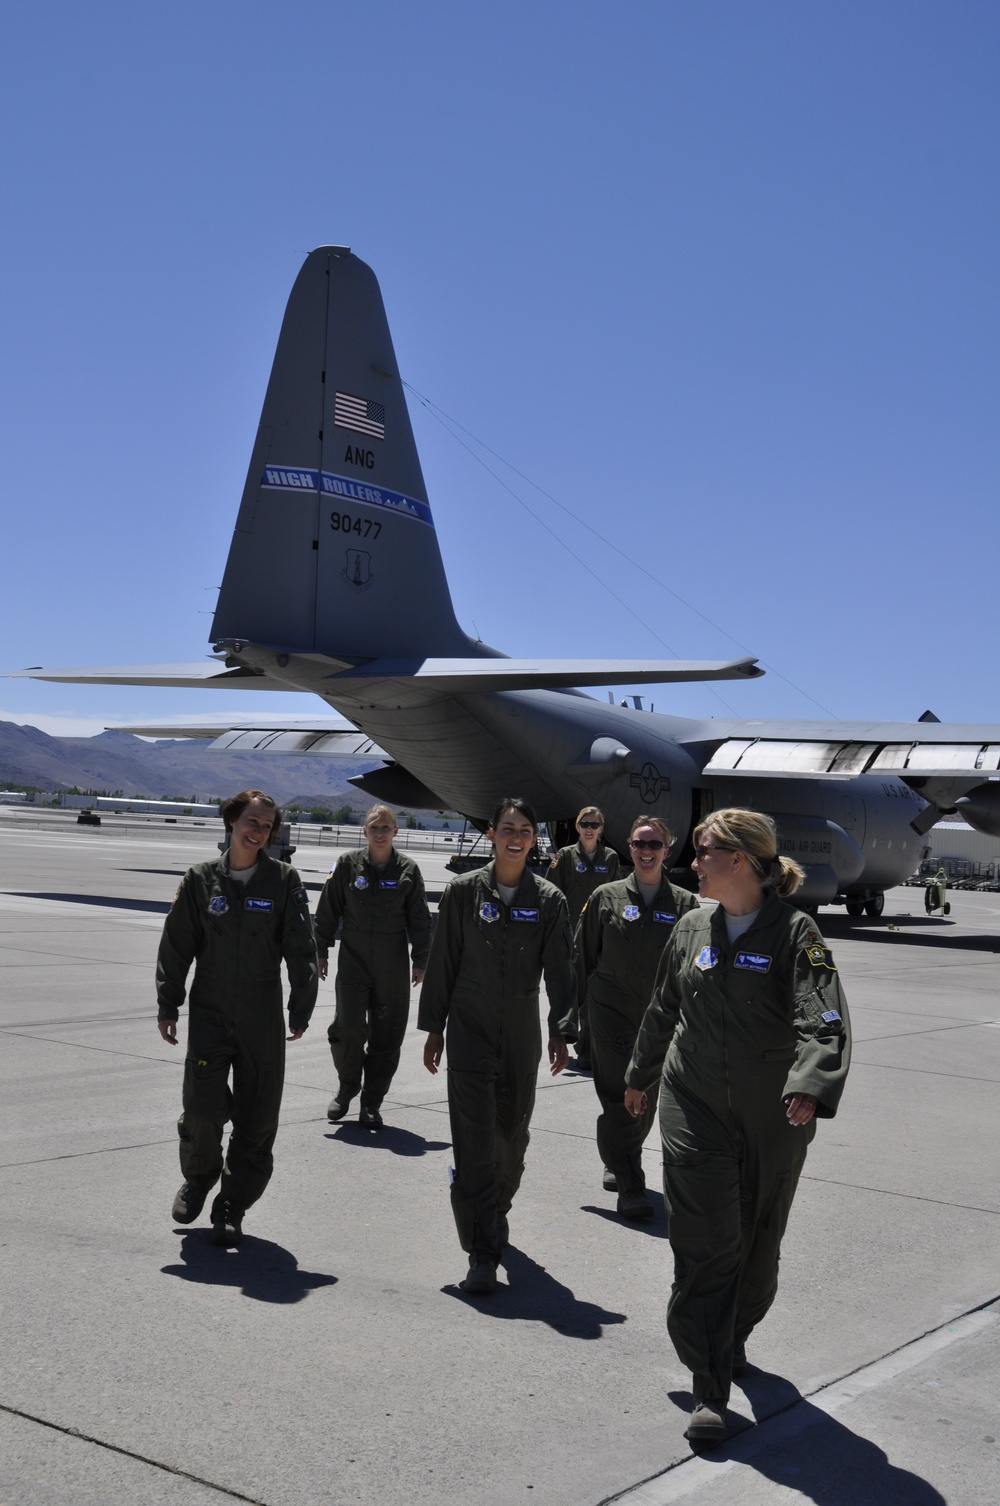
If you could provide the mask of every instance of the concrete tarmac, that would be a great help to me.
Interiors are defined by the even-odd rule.
[[[732,1440],[699,1457],[682,1438],[691,1393],[663,1326],[671,1269],[660,1198],[654,1223],[635,1227],[618,1220],[593,1143],[597,1103],[589,1076],[541,1077],[524,1182],[511,1216],[511,1249],[494,1299],[468,1300],[457,1286],[465,1271],[447,1199],[450,1144],[444,1079],[422,1069],[422,1037],[411,1025],[380,1135],[325,1120],[335,1082],[325,1032],[333,1010],[333,980],[323,985],[312,1029],[290,1048],[273,1183],[246,1219],[244,1245],[232,1252],[210,1246],[206,1218],[186,1229],[172,1224],[183,1047],[171,1049],[156,1033],[153,976],[159,929],[184,868],[216,853],[214,829],[83,827],[4,820],[0,828],[0,1026],[3,1039],[0,1175],[3,1202],[0,1373],[0,1506],[102,1506],[111,1501],[197,1506],[228,1499],[270,1506],[470,1506],[567,1506],[816,1502],[816,1506],[996,1506],[1000,1358],[1000,895],[954,893],[950,919],[926,919],[919,889],[893,891],[881,920],[848,921],[841,909],[819,914],[846,986],[857,1035],[852,1073],[839,1117],[818,1127],[785,1241],[778,1301],[750,1344],[753,1367],[731,1398]],[[320,886],[333,854],[303,847],[295,857],[307,886]],[[415,853],[433,892],[445,883],[444,856]],[[659,1185],[659,1146],[646,1146],[647,1180]]]

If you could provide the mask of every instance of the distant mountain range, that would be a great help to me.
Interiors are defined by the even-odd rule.
[[[208,742],[188,739],[148,742],[124,732],[108,731],[92,737],[53,737],[33,727],[0,721],[0,788],[26,784],[53,791],[75,788],[153,799],[225,797],[243,788],[262,787],[282,804],[367,806],[371,799],[347,783],[348,777],[382,765],[382,760],[212,752]]]

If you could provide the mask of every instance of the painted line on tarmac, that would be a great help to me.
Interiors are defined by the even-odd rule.
[[[730,1438],[730,1457],[721,1457],[717,1451],[708,1459],[692,1454],[654,1477],[603,1499],[597,1506],[667,1506],[699,1490],[717,1484],[722,1476],[749,1461],[757,1453],[791,1438],[815,1424],[814,1408],[832,1416],[867,1393],[891,1381],[957,1341],[967,1339],[1000,1321],[997,1297],[817,1391],[799,1397],[787,1407]],[[801,1408],[800,1402],[809,1402],[809,1407]]]
[[[250,1506],[269,1506],[266,1502],[187,1471],[83,1432],[79,1429],[63,1425],[0,1402],[0,1411],[63,1435],[139,1462],[169,1475],[190,1481],[230,1499],[246,1503]]]

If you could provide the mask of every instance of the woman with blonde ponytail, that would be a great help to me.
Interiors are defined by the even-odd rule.
[[[726,1410],[732,1377],[747,1370],[745,1341],[770,1307],[776,1293],[780,1244],[816,1119],[835,1115],[851,1057],[849,1020],[836,965],[812,918],[782,902],[800,887],[805,873],[793,860],[779,855],[776,827],[771,817],[750,810],[726,809],[711,814],[693,833],[700,898],[718,903],[681,916],[662,960],[626,1076],[625,1108],[641,1116],[661,1070],[659,1108],[664,1155],[664,1186],[675,1269],[667,1316],[668,1330],[680,1357],[693,1373],[693,1408],[686,1436],[705,1445],[726,1437]]]

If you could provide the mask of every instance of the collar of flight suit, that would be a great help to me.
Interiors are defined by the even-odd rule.
[[[771,927],[778,919],[784,903],[773,888],[765,891],[763,903],[755,919],[749,928],[740,935],[732,945],[738,944],[742,947],[746,937],[751,936],[761,928]],[[731,948],[725,922],[725,912],[721,904],[717,904],[716,909],[711,918],[710,926],[713,945],[718,944],[727,954]]]

